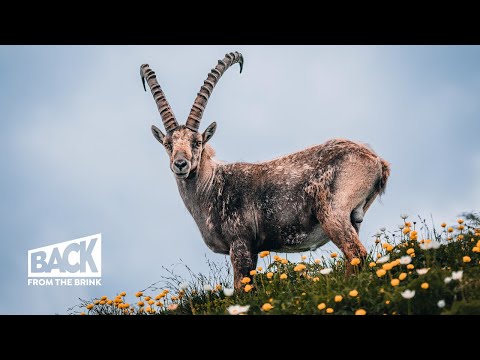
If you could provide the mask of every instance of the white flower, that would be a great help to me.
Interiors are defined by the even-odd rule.
[[[404,224],[400,224],[402,225],[398,225],[398,228],[401,230],[405,227]]]
[[[446,305],[445,300],[440,300],[437,302],[437,306],[440,308],[446,307],[444,306]]]
[[[411,257],[407,255],[408,256],[404,256],[400,257],[400,264],[403,265],[407,265],[411,263],[412,259]]]
[[[330,274],[333,270],[332,268],[325,268],[321,270],[320,269],[320,273],[323,275],[327,275]]]
[[[418,269],[416,270],[419,275],[424,275],[431,269],[429,268],[424,268],[422,269]]]
[[[378,264],[382,264],[388,261],[389,261],[390,257],[390,255],[388,254],[384,256],[377,259],[376,262]]]
[[[427,243],[427,242],[422,243],[419,245],[421,249],[426,250],[433,249],[437,249],[439,248],[441,244],[439,242],[435,241],[431,241]]]
[[[383,233],[377,232],[374,236],[377,238],[379,238],[382,234]]]
[[[408,218],[408,215],[406,214],[401,214],[400,217],[404,220]]]
[[[457,280],[461,281],[463,276],[463,271],[461,270],[457,271],[452,271],[452,278],[453,280]]]
[[[250,305],[243,306],[237,305],[232,305],[227,308],[227,312],[228,311],[230,315],[237,315],[248,312]]]
[[[234,292],[234,289],[232,288],[224,288],[223,291],[224,295],[228,297],[232,296]]]
[[[189,283],[188,282],[184,282],[180,284],[179,287],[181,290],[185,290],[189,287]]]
[[[379,229],[381,232],[385,232],[386,231],[386,227],[382,227]]]
[[[212,291],[213,289],[211,285],[207,284],[205,284],[203,288],[205,292],[206,291]]]
[[[407,290],[409,289],[406,290],[402,292],[401,293],[402,297],[406,299],[410,299],[414,297],[415,295],[415,290]]]
[[[452,280],[452,278],[450,277],[446,277],[444,280],[445,284],[447,284],[451,282]]]

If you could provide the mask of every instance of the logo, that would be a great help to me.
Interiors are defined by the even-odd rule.
[[[84,286],[101,285],[101,234],[98,234],[89,236],[30,250],[28,250],[28,285],[41,286]]]

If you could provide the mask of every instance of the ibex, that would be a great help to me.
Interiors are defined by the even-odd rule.
[[[239,52],[227,54],[208,75],[193,104],[185,125],[179,125],[154,73],[147,63],[141,66],[140,71],[144,89],[146,80],[150,88],[164,124],[166,135],[156,125],[151,127],[154,137],[164,146],[170,158],[170,169],[174,173],[179,191],[185,205],[195,221],[207,246],[214,252],[230,255],[234,273],[234,285],[237,290],[241,287],[241,279],[256,267],[259,252],[266,250],[281,252],[298,252],[314,250],[331,240],[344,254],[347,260],[347,274],[351,272],[350,261],[356,257],[364,260],[367,253],[359,238],[359,229],[365,213],[378,195],[384,192],[390,171],[389,164],[364,145],[344,139],[335,139],[267,162],[222,164],[214,159],[214,150],[208,143],[216,131],[216,122],[211,123],[203,133],[199,133],[199,125],[207,103],[216,84],[227,69],[238,62],[242,72],[243,58]]]

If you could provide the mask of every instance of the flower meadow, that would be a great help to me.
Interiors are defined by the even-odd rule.
[[[208,315],[269,315],[273,314],[354,315],[480,314],[480,223],[477,215],[468,214],[453,224],[443,223],[431,230],[421,218],[416,221],[410,220],[407,215],[401,215],[401,224],[391,232],[382,227],[375,236],[375,240],[367,258],[350,260],[355,274],[345,277],[345,258],[335,252],[316,258],[313,253],[303,256],[298,264],[268,251],[259,253],[258,267],[242,280],[242,290],[233,291],[230,265],[208,262],[211,270],[209,276],[195,274],[187,267],[192,278],[188,281],[170,272],[162,281],[134,294],[119,293],[111,297],[105,295],[88,301],[82,300],[80,304],[68,310],[70,314],[93,315],[109,314],[122,315]]]

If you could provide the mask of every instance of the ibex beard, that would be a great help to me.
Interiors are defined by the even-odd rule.
[[[344,254],[347,261],[347,275],[352,272],[350,261],[354,258],[366,259],[367,253],[359,238],[359,230],[365,214],[377,196],[384,192],[390,171],[389,164],[366,146],[349,140],[337,139],[263,163],[244,163],[222,164],[214,160],[214,151],[208,142],[215,133],[216,123],[210,124],[202,134],[198,131],[203,112],[213,89],[225,71],[233,64],[239,63],[241,73],[243,65],[243,56],[237,52],[227,54],[208,75],[195,100],[185,125],[178,124],[153,71],[146,64],[141,66],[141,76],[145,87],[145,79],[152,92],[167,133],[152,125],[153,136],[165,147],[170,159],[170,169],[174,173],[179,191],[185,205],[195,221],[207,246],[214,252],[230,255],[234,273],[234,285],[237,290],[241,287],[241,281],[256,266],[259,252],[266,250],[282,252],[298,252],[314,250],[331,240]]]

